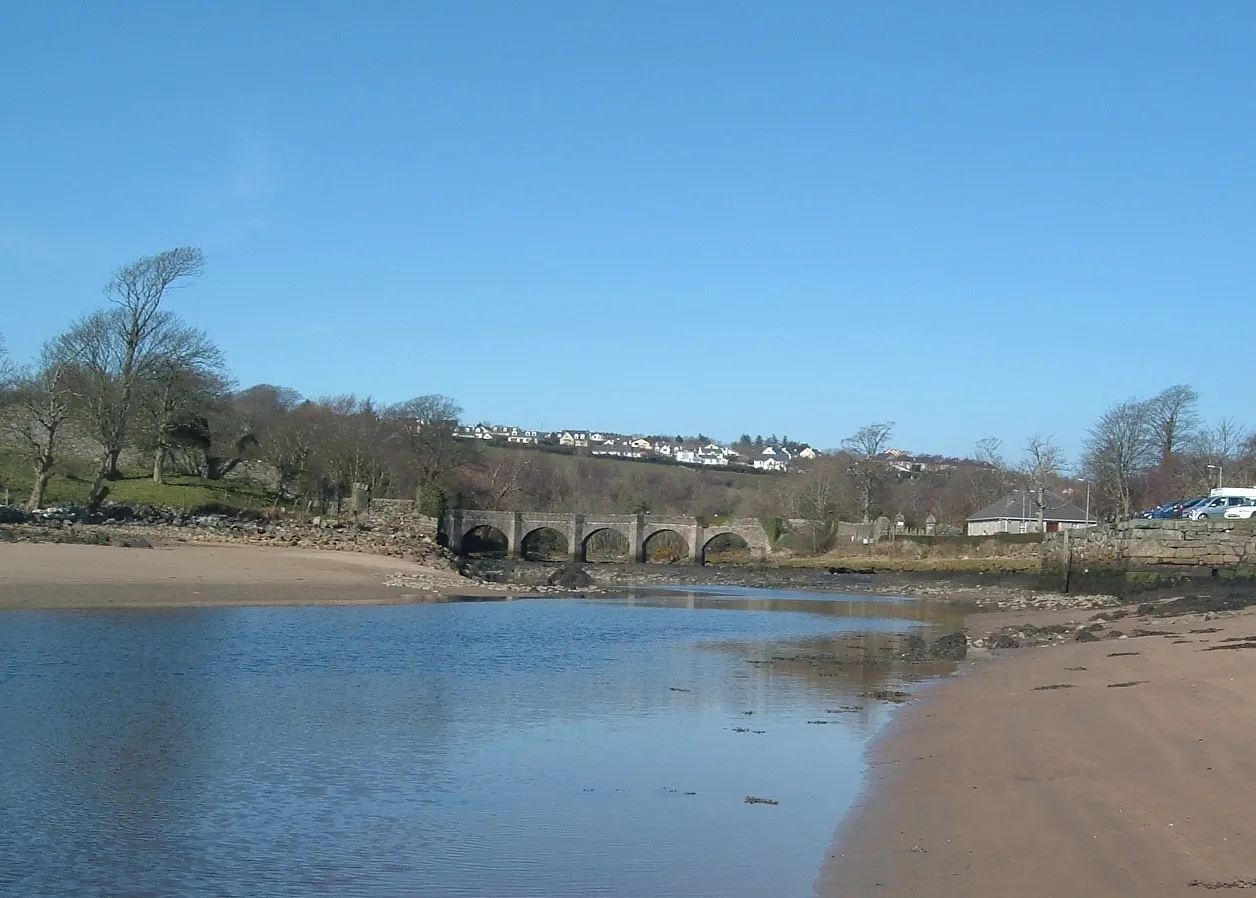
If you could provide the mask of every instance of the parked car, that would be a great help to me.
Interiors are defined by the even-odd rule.
[[[1251,519],[1256,512],[1256,500],[1250,504],[1227,508],[1223,516],[1226,519]]]
[[[1174,517],[1185,518],[1189,516],[1190,511],[1202,504],[1208,502],[1211,497],[1206,496],[1187,501],[1181,504]]]
[[[1181,512],[1182,508],[1200,500],[1183,499],[1164,503],[1142,513],[1142,517],[1149,519],[1166,519],[1179,517]]]
[[[1222,519],[1228,510],[1248,506],[1256,505],[1256,499],[1246,496],[1223,496],[1211,496],[1205,501],[1194,506],[1185,514],[1190,520]]]

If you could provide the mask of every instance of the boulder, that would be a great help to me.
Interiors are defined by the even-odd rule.
[[[929,650],[933,658],[948,660],[962,660],[966,657],[967,649],[967,637],[964,631],[957,631],[952,633],[945,635],[934,641]]]
[[[1020,648],[1022,643],[1019,638],[1013,635],[1005,633],[993,633],[986,641],[987,648],[994,649]]]
[[[23,510],[16,507],[5,505],[0,505],[0,523],[7,524],[16,524],[25,523],[29,520],[31,516]]]
[[[594,579],[585,571],[580,564],[566,564],[547,579],[547,584],[565,589],[578,589],[589,588],[595,584]]]

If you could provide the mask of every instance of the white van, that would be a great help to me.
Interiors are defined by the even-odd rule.
[[[1211,490],[1208,500],[1193,506],[1186,516],[1192,520],[1221,519],[1232,509],[1250,506],[1256,507],[1256,488],[1224,487]]]

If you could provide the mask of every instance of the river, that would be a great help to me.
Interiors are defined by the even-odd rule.
[[[796,647],[876,637],[920,627],[931,612],[916,602],[721,587],[645,593],[618,600],[528,600],[372,607],[313,607],[0,613],[0,894],[7,896],[456,896],[506,898],[563,896],[773,898],[808,897],[839,820],[862,786],[864,750],[893,707],[866,697],[870,685],[893,683],[889,671],[788,662]],[[748,795],[777,802],[748,804]]]

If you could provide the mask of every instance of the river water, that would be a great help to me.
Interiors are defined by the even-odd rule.
[[[0,896],[472,896],[486,898],[571,896],[772,898],[809,895],[837,824],[862,785],[862,753],[891,708],[864,695],[884,674],[769,663],[782,651],[815,639],[900,632],[921,625],[923,607],[911,602],[720,588],[717,593],[658,592],[620,600],[531,600],[424,605],[0,613]],[[777,805],[745,803],[747,795],[772,799]]]

